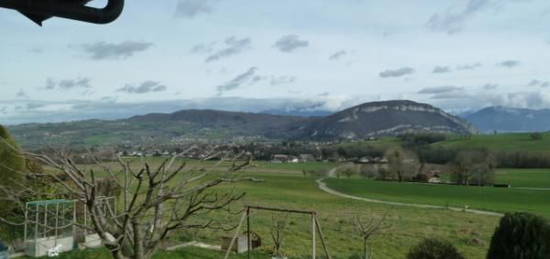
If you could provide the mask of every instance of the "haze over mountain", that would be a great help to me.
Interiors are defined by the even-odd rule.
[[[502,132],[544,132],[550,130],[550,109],[536,110],[530,109],[510,108],[498,106],[499,107],[489,107],[470,114],[464,115],[462,116],[483,132],[491,132],[495,131]]]
[[[366,103],[325,117],[306,117],[210,110],[184,110],[173,113],[155,113],[118,120],[107,121],[103,120],[91,120],[59,123],[37,124],[26,124],[9,127],[23,146],[30,148],[45,145],[91,146],[102,144],[112,144],[176,143],[184,141],[206,140],[210,141],[273,140],[277,139],[316,140],[358,139],[362,138],[397,135],[408,132],[435,132],[465,134],[476,133],[475,129],[465,121],[430,105],[407,101],[389,101],[383,102]]]

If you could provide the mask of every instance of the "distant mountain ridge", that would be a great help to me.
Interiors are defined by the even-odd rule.
[[[497,106],[495,107],[489,107],[464,116],[464,117],[483,132],[491,132],[495,131],[502,132],[541,132],[550,131],[550,109],[537,110]]]
[[[399,100],[393,101],[366,103],[323,117],[307,117],[210,110],[184,110],[173,113],[156,113],[132,117],[127,119],[107,121],[103,120],[91,120],[74,122],[39,124],[27,124],[10,127],[16,138],[26,147],[34,147],[57,144],[72,146],[84,146],[108,144],[137,144],[151,142],[166,144],[197,139],[208,140],[255,140],[267,139],[320,140],[357,139],[384,136],[393,136],[409,132],[434,132],[464,134],[477,133],[476,129],[462,119],[447,113],[440,109],[427,104]]]
[[[390,135],[393,136],[411,132],[431,132],[465,134],[472,134],[478,131],[466,121],[431,105],[404,100],[398,100],[396,101],[372,102],[359,105],[334,114],[314,121],[309,125],[305,129],[307,137],[314,138],[328,139],[335,138],[344,138],[348,139],[373,137]]]

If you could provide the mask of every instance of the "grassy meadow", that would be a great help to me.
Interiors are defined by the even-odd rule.
[[[313,176],[304,176],[301,170],[329,170],[339,164],[318,162],[291,164],[281,164],[256,161],[253,166],[237,174],[264,180],[260,182],[244,182],[230,183],[216,187],[216,191],[233,191],[247,193],[244,198],[232,206],[232,211],[237,212],[245,205],[253,205],[317,211],[329,248],[334,258],[347,258],[360,252],[362,242],[355,229],[352,220],[356,215],[364,219],[380,218],[387,214],[385,223],[387,227],[369,242],[377,258],[403,258],[409,249],[426,237],[433,237],[450,241],[469,258],[484,258],[493,232],[498,222],[499,217],[457,212],[441,209],[425,209],[406,207],[397,207],[342,198],[320,191]],[[488,187],[473,187],[382,182],[351,177],[353,178],[329,179],[325,180],[330,187],[345,193],[363,197],[385,200],[459,207],[466,205],[473,208],[499,212],[516,211],[528,211],[550,218],[550,191],[540,191],[520,189],[503,189]],[[290,258],[306,258],[311,256],[311,219],[307,216],[265,212],[253,212],[251,220],[252,230],[262,237],[263,246],[257,252],[253,258],[264,258],[272,251],[271,228],[275,221],[285,218],[288,225],[285,231],[284,252]],[[537,188],[550,187],[550,170],[536,169],[498,169],[497,174],[497,183],[510,183],[514,187],[533,187]],[[231,235],[235,232],[226,232],[219,230],[182,231],[174,237],[174,242],[182,242],[192,240],[200,241],[214,245],[219,245],[222,237]],[[188,248],[172,252],[159,252],[155,258],[220,258],[222,253],[193,248]],[[109,253],[100,249],[66,254],[64,258],[109,258]],[[206,216],[231,225],[236,225],[241,217],[238,213],[229,215],[225,212],[216,212]],[[216,162],[203,162],[187,160],[188,167],[204,167],[212,169]],[[149,158],[145,159],[131,159],[136,166],[142,161],[147,161],[154,167],[160,165],[162,158]],[[212,170],[219,173],[228,168],[226,163]],[[116,168],[116,163],[106,163],[106,165]],[[318,241],[318,255],[322,250]],[[231,258],[244,258],[235,255]]]
[[[347,258],[361,252],[361,239],[357,234],[352,221],[355,216],[359,216],[366,221],[372,218],[380,218],[387,214],[385,223],[388,227],[372,239],[370,245],[377,258],[403,258],[409,249],[426,237],[434,237],[451,241],[469,258],[484,258],[488,247],[490,238],[498,221],[498,217],[479,215],[443,210],[423,209],[404,207],[395,207],[379,204],[374,204],[337,197],[319,190],[314,177],[302,175],[302,169],[319,170],[327,170],[336,165],[329,163],[277,164],[256,161],[255,166],[239,173],[243,176],[249,176],[264,180],[260,182],[241,182],[222,185],[217,187],[217,191],[234,191],[247,193],[243,199],[232,206],[232,211],[239,211],[245,205],[257,205],[292,209],[313,210],[317,211],[330,250],[334,258]],[[308,216],[258,211],[253,213],[251,220],[252,230],[261,236],[263,245],[255,258],[263,258],[272,251],[273,243],[270,236],[271,227],[276,220],[285,219],[288,225],[284,233],[285,237],[283,248],[284,253],[291,258],[306,258],[311,256],[311,220]],[[218,246],[222,237],[230,236],[234,233],[217,230],[204,230],[196,232],[181,232],[175,237],[175,241],[196,240]],[[175,252],[159,252],[158,258],[192,258],[220,258],[220,253],[196,249],[186,250]],[[233,225],[237,224],[240,214],[230,215],[224,212],[218,212],[206,216]],[[215,162],[206,162],[188,161],[189,166],[212,166]],[[154,166],[160,164],[160,159],[152,158],[147,160]],[[68,258],[82,258],[82,254],[75,255],[67,254]],[[84,252],[106,254],[102,250]],[[321,254],[321,244],[318,239],[318,254]],[[215,171],[223,171],[223,166]]]
[[[362,179],[328,179],[326,181],[330,187],[341,192],[367,198],[379,199],[389,201],[457,207],[462,208],[466,206],[470,208],[504,213],[508,212],[523,211],[538,214],[550,218],[550,191],[517,189],[513,188],[503,188],[449,185],[440,185],[409,183],[388,182]]]

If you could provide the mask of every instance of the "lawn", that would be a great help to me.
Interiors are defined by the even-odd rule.
[[[503,183],[510,184],[514,187],[542,188],[550,188],[550,169],[499,169],[496,173],[496,181],[499,183]]]
[[[515,189],[469,186],[443,185],[437,185],[410,183],[389,182],[361,179],[328,179],[326,181],[331,188],[348,194],[352,194],[357,196],[390,201],[446,206],[461,207],[468,206],[472,208],[500,212],[508,212],[523,211],[535,213],[550,218],[550,191],[542,191]],[[523,182],[533,182],[528,180],[522,179]]]

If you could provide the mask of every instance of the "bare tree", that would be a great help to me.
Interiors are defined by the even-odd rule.
[[[243,197],[244,193],[217,191],[213,188],[223,183],[244,180],[235,173],[251,164],[252,158],[250,154],[244,152],[234,155],[229,159],[227,157],[228,152],[213,149],[206,157],[210,159],[216,158],[220,159],[216,166],[228,160],[230,165],[224,174],[216,174],[204,168],[196,168],[178,160],[177,156],[164,160],[158,167],[152,168],[149,163],[144,163],[136,167],[129,161],[118,159],[118,168],[114,169],[98,163],[96,169],[83,170],[64,155],[55,159],[45,155],[28,153],[26,155],[44,164],[50,169],[45,171],[64,192],[57,194],[74,199],[84,204],[91,221],[91,226],[79,225],[77,226],[98,234],[105,247],[109,249],[113,257],[119,259],[131,258],[136,259],[150,258],[159,248],[162,242],[167,239],[176,231],[200,228],[225,228],[223,224],[203,216],[217,210],[229,210],[229,205]],[[122,190],[121,204],[115,208],[100,202],[102,198],[99,193],[101,177],[97,171],[105,172]],[[0,197],[7,199],[24,208],[24,201],[21,196],[31,192],[38,197],[39,193],[34,193],[25,186],[21,186],[21,193],[3,193]],[[4,220],[2,222],[20,226],[25,223]]]
[[[286,215],[281,219],[274,216],[272,216],[271,236],[274,243],[274,256],[280,258],[284,255],[282,253],[282,249],[284,238],[284,233],[286,229],[288,221],[288,214],[284,214]]]
[[[463,151],[460,151],[451,163],[453,170],[452,179],[454,183],[465,185],[475,184],[480,185],[491,184],[494,180],[494,171],[497,165],[496,159],[493,154],[487,150],[467,150]]]
[[[387,213],[385,213],[382,217],[378,219],[373,217],[366,221],[362,220],[360,216],[355,216],[353,219],[354,226],[356,231],[362,239],[363,243],[363,253],[364,259],[368,259],[372,257],[372,252],[368,248],[368,243],[371,238],[386,228],[389,228],[389,226],[385,224]]]
[[[386,152],[385,156],[388,161],[389,172],[396,176],[399,182],[412,178],[416,174],[418,170],[419,165],[417,157],[411,152],[407,152],[401,148],[392,148]]]

